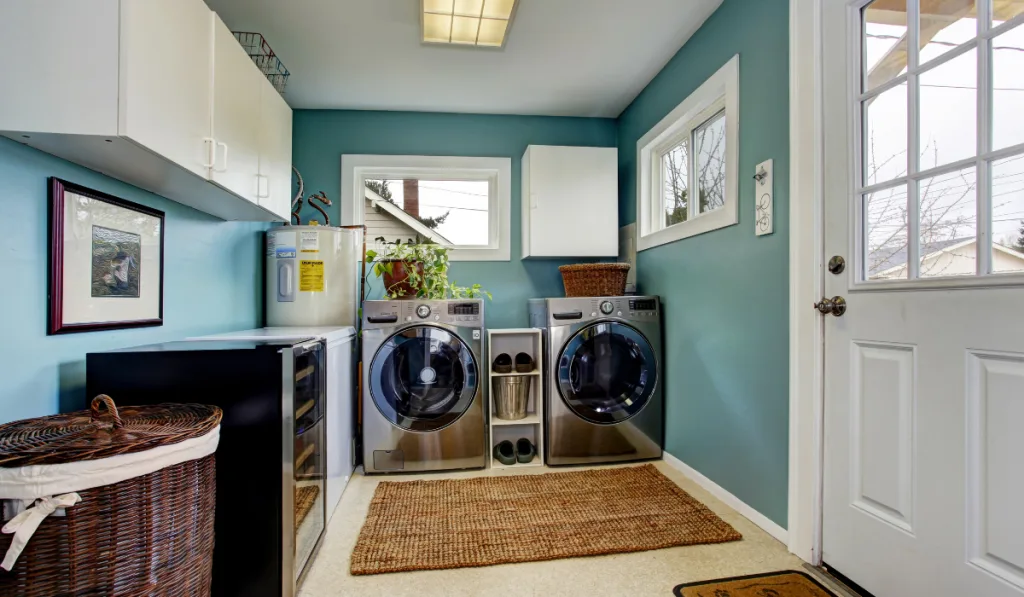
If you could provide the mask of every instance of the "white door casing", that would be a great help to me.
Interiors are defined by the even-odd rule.
[[[999,597],[1024,594],[1024,381],[1024,291],[1020,274],[992,274],[991,243],[1000,241],[1001,217],[1007,200],[1016,200],[990,171],[1024,152],[1024,145],[996,147],[988,130],[993,100],[989,80],[991,38],[1023,22],[1016,16],[993,31],[988,27],[989,5],[979,1],[979,37],[922,51],[920,65],[915,46],[931,46],[933,19],[923,17],[917,28],[918,0],[910,1],[907,66],[892,68],[888,80],[862,94],[859,75],[864,58],[877,64],[886,57],[861,55],[861,13],[865,0],[824,0],[822,12],[823,64],[824,194],[824,257],[844,256],[848,267],[840,274],[825,273],[825,295],[846,297],[847,309],[843,316],[825,315],[824,441],[822,545],[824,562],[876,595],[963,595]],[[938,76],[956,76],[951,67],[976,64],[977,138],[955,127],[959,106],[948,106],[948,126],[933,116],[934,89],[969,89],[945,83]],[[923,258],[944,240],[952,242],[962,235],[978,238],[974,275],[955,277],[925,270]],[[869,152],[884,144],[860,118],[865,112],[906,137],[902,165],[888,179],[875,168],[881,162]],[[944,161],[938,140],[959,134],[967,156]],[[907,106],[906,129],[892,124],[901,105]],[[873,168],[866,184],[859,180],[863,163]],[[886,104],[881,95],[894,89],[899,102]],[[898,271],[896,279],[885,279],[884,271]],[[951,15],[953,24],[971,14]],[[899,34],[872,38],[899,40]]]

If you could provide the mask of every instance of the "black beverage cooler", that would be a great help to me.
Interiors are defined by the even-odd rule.
[[[293,597],[322,539],[326,519],[325,494],[326,461],[325,430],[325,347],[321,341],[195,341],[166,343],[87,354],[87,395],[109,394],[120,406],[168,403],[199,403],[219,406],[224,412],[216,461],[215,551],[213,565],[213,595],[237,597]]]

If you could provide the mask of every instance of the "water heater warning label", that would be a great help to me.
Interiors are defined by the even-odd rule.
[[[301,260],[299,271],[299,291],[304,292],[324,292],[324,262],[319,260]]]
[[[309,232],[303,230],[300,234],[300,249],[303,253],[312,252],[319,252],[319,232],[315,231]]]

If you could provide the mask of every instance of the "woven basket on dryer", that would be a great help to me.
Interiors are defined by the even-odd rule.
[[[596,263],[592,264],[565,265],[559,267],[563,280],[566,297],[585,297],[620,296],[625,293],[626,281],[630,265],[625,263]]]
[[[138,595],[209,596],[212,569],[215,486],[214,452],[217,446],[222,412],[218,407],[193,404],[168,404],[118,409],[108,396],[98,396],[91,401],[90,410],[21,421],[0,425],[0,498],[3,504],[3,533],[0,537],[0,595],[30,597],[65,595],[133,596]]]

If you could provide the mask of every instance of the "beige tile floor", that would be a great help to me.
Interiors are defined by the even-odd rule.
[[[349,559],[378,482],[510,474],[557,474],[557,470],[544,468],[473,471],[424,475],[366,476],[356,472],[329,524],[321,549],[299,593],[299,597],[384,596],[390,597],[475,596],[671,596],[674,585],[686,582],[786,569],[800,570],[803,562],[787,552],[785,546],[663,462],[655,464],[662,473],[709,507],[743,534],[743,541],[714,545],[687,546],[643,552],[461,569],[407,572],[367,576],[349,575]]]

